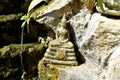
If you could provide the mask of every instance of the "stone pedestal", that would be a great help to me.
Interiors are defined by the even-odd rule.
[[[73,68],[70,66],[63,65],[49,64],[44,64],[41,60],[38,65],[38,72],[39,70],[38,74],[39,80],[61,80],[60,74],[59,76],[61,70],[63,69],[64,70],[69,68]],[[66,73],[65,75],[67,75]],[[58,79],[58,77],[59,77],[59,78]]]

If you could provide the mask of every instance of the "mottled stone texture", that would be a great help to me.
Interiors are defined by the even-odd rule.
[[[57,65],[52,65],[48,64],[48,65],[41,63],[38,64],[38,69],[42,69],[44,73],[42,77],[46,78],[46,68],[48,72],[48,79],[54,80],[108,80],[119,80],[120,78],[120,69],[119,71],[120,65],[119,66],[120,60],[120,51],[119,47],[120,39],[120,21],[119,17],[112,16],[102,15],[99,13],[90,14],[86,8],[81,9],[82,7],[80,0],[55,0],[55,1],[52,5],[48,5],[48,9],[34,9],[30,17],[34,18],[38,23],[34,22],[30,22],[31,34],[24,33],[24,37],[24,42],[29,42],[30,39],[33,42],[38,41],[33,39],[33,38],[37,39],[38,36],[43,37],[47,37],[51,35],[51,33],[54,39],[54,33],[56,29],[56,26],[61,19],[63,15],[63,13],[66,13],[69,26],[70,36],[70,41],[73,42],[74,48],[77,55],[76,57],[80,59],[81,61],[84,57],[86,62],[77,66],[70,68],[72,67],[60,67]],[[12,77],[16,80],[16,79],[16,75],[17,77],[18,75],[19,70],[21,75],[22,74],[20,62],[20,58],[16,52],[16,47],[8,48],[3,47],[5,48],[0,49],[0,80],[4,78],[8,79],[8,78]],[[21,31],[20,24],[22,23],[18,18],[13,21],[9,20],[4,22],[4,20],[0,22],[0,45],[2,48],[1,44],[5,42],[7,45],[8,41],[16,43],[16,39],[18,44],[19,42],[20,44],[20,35]],[[38,53],[35,49],[34,51],[34,46],[30,46],[25,49],[26,53],[25,55],[24,53],[24,59],[25,69],[27,73],[33,76],[37,75],[36,68],[38,61],[41,57],[46,52],[39,52],[40,48],[39,47],[41,46],[36,46]],[[8,14],[14,13],[15,14],[14,18],[19,12],[19,11],[26,10],[27,13],[27,9],[22,6],[27,6],[23,4],[20,3],[27,3],[28,0],[22,1],[12,0],[14,1],[8,0],[0,0],[0,14]],[[64,56],[63,51],[60,51],[60,59],[64,58]],[[25,33],[26,31],[26,27],[24,31]],[[43,54],[39,56],[39,53]],[[20,75],[17,79],[20,79]],[[50,74],[54,74],[55,75],[50,75]],[[13,4],[14,2],[14,5],[10,5]],[[8,13],[7,12],[6,10],[8,10]],[[6,17],[10,15],[5,16]],[[4,5],[9,5],[7,6]],[[82,54],[83,56],[80,55]],[[37,56],[38,58],[35,57]],[[42,68],[39,67],[44,67]],[[35,69],[35,74],[34,72]],[[56,72],[53,71],[58,71]],[[52,76],[53,78],[50,77]]]
[[[85,42],[83,46],[84,50],[85,51],[87,55],[89,55],[95,60],[102,66],[106,66],[105,65],[107,59],[111,54],[112,53],[113,53],[115,46],[117,46],[118,45],[120,41],[119,42],[120,37],[119,34],[120,36],[119,30],[120,32],[120,24],[119,26],[120,20],[115,19],[99,15],[98,17],[97,15],[97,19],[96,22],[92,25],[94,26],[91,26],[91,29],[93,29],[92,27],[96,27],[95,31],[92,34],[90,32],[89,36],[91,34],[91,37]],[[87,26],[90,27],[90,25]],[[93,30],[88,30],[91,31]]]
[[[82,4],[79,0],[54,0],[53,3],[47,5],[47,8],[40,8],[36,9],[32,12],[30,16],[36,20],[37,22],[41,24],[41,23],[44,24],[45,24],[54,30],[55,30],[55,29],[62,17],[65,12],[67,16],[67,18],[71,19],[70,18],[78,12],[79,12],[80,8],[81,10]]]
[[[23,69],[21,65],[21,56],[20,58],[21,45],[19,44],[12,44],[8,46],[6,46],[0,49],[0,80],[20,80],[23,72]],[[42,59],[43,55],[44,57],[44,53],[46,49],[47,48],[43,45],[45,44],[25,44],[23,45],[24,49],[24,50],[22,54],[22,60],[24,68],[24,69],[27,73],[27,75],[26,75],[29,80],[32,80],[32,77],[36,77],[37,75],[37,65],[40,59]]]
[[[16,13],[27,12],[27,9],[29,5],[32,0],[0,0],[0,14],[11,14]]]
[[[91,63],[85,63],[81,65],[76,67],[70,67],[62,68],[58,69],[59,73],[58,80],[100,80],[99,74],[100,74],[99,68],[95,66],[90,64]]]
[[[21,22],[20,20],[21,16],[23,16],[27,11],[27,9],[31,1],[32,0],[0,0],[0,47],[4,47],[2,46],[5,45],[12,43],[20,43],[21,27],[22,20]],[[35,32],[35,36],[37,33],[39,32]],[[28,34],[25,36],[29,36]],[[30,32],[33,32],[33,28],[32,31]],[[24,32],[26,32],[25,30]]]
[[[84,18],[80,18],[79,20],[79,15],[80,17],[82,13],[80,13],[78,14],[70,20],[70,23],[72,27],[74,32],[75,32],[74,40],[79,49],[79,51],[83,54],[86,59],[86,61],[95,66],[97,67],[95,68],[100,67],[96,70],[99,72],[99,78],[95,80],[119,80],[119,48],[115,48],[119,45],[120,41],[120,32],[119,34],[120,28],[120,20],[116,18],[104,16],[98,13],[96,15],[96,13],[92,15],[90,20],[88,22],[87,26],[82,26],[83,22],[78,21],[84,19],[86,21],[86,19],[85,19],[87,16],[86,14]],[[95,79],[96,76],[93,76],[93,78],[90,78],[86,77],[86,79],[91,80]],[[81,25],[78,24],[77,21],[81,23]],[[80,30],[83,29],[82,31]],[[82,66],[81,64],[80,67]],[[89,68],[91,69],[90,66]],[[83,75],[82,77],[84,77]],[[88,77],[88,74],[87,75]]]

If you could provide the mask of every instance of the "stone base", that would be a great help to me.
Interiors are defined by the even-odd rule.
[[[59,72],[60,69],[65,69],[73,67],[71,66],[62,65],[52,64],[47,64],[43,63],[43,60],[39,62],[38,67],[38,74],[39,80],[58,80]]]

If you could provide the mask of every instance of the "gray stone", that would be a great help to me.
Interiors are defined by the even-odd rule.
[[[96,71],[98,71],[98,73],[93,72],[93,74],[98,76],[99,78],[97,79],[93,78],[87,79],[87,77],[81,76],[81,79],[86,80],[94,80],[92,79],[99,80],[119,80],[119,53],[120,33],[120,27],[119,25],[120,21],[119,19],[115,19],[111,17],[107,17],[102,15],[98,13],[94,13],[91,17],[88,12],[87,14],[85,13],[84,17],[81,17],[82,14],[83,16],[83,13],[81,12],[70,19],[70,24],[73,30],[72,34],[73,34],[74,41],[76,44],[79,50],[85,58],[88,63],[95,66],[95,68],[98,67]],[[61,73],[62,76],[62,73],[68,73],[68,75],[70,71],[69,70],[65,71]],[[84,76],[85,74],[86,69],[82,69],[85,70],[82,72]],[[80,66],[82,68],[83,68],[81,64]],[[75,74],[76,74],[75,72],[74,76],[75,78]],[[81,11],[85,12],[84,10]],[[87,19],[88,14],[89,16]],[[81,21],[84,20],[85,22]],[[91,67],[88,68],[91,69]],[[73,69],[72,73],[74,71]],[[90,71],[86,72],[89,73],[89,72]],[[75,80],[80,80],[78,79],[77,79]],[[73,33],[74,31],[74,35]],[[79,17],[80,16],[80,19]],[[98,74],[100,75],[97,75]]]
[[[4,46],[4,47],[0,49],[0,79],[3,80],[17,80],[21,79],[22,73],[23,73],[23,69],[21,65],[21,60],[20,56],[21,46],[20,44],[10,44],[12,45]],[[36,69],[37,71],[37,65],[39,60],[42,59],[43,56],[46,49],[47,48],[43,45],[45,44],[23,44],[24,49],[25,48],[22,54],[22,62],[24,63],[22,63],[24,67],[24,69],[27,73],[27,78],[29,78],[29,80],[32,80],[32,77],[38,76],[35,74],[37,74]]]
[[[103,0],[107,8],[108,7],[110,9],[119,11],[120,9],[120,4],[119,6],[120,2],[119,0]]]
[[[34,9],[30,14],[30,17],[35,19],[38,23],[42,24],[46,24],[46,26],[48,26],[52,28],[54,31],[55,29],[55,25],[56,27],[62,17],[65,12],[68,18],[72,18],[70,17],[72,16],[78,12],[79,12],[80,8],[81,10],[82,3],[80,1],[76,0],[60,0],[62,1],[58,0],[52,0],[52,2],[50,3],[47,4],[49,5],[43,6],[41,7],[40,5],[39,7]]]
[[[109,63],[107,73],[107,79],[105,80],[120,80],[120,57],[117,57],[109,61]]]
[[[80,29],[76,29],[75,30],[76,26],[72,26],[74,30],[75,34],[76,42],[79,49],[82,49],[79,51],[83,51],[84,53],[83,52],[84,57],[92,58],[93,60],[97,62],[97,64],[104,65],[105,62],[109,55],[113,52],[115,47],[119,42],[120,37],[119,36],[119,31],[120,29],[119,24],[120,20],[116,20],[111,18],[108,18],[104,16],[102,16],[99,14],[93,14],[93,15],[91,19],[88,24],[88,25],[83,32],[77,32],[81,30]],[[74,25],[76,24],[76,21],[75,21],[71,24]],[[80,36],[81,34],[81,38]]]
[[[97,11],[98,11],[105,14],[115,16],[120,16],[120,4],[119,6],[120,2],[119,0],[103,0],[103,1],[102,5],[103,3],[104,12],[102,11],[101,10],[99,6],[96,6]]]
[[[70,67],[66,68],[62,68],[58,69],[59,73],[58,80],[100,80],[100,76],[99,78],[100,74],[100,72],[99,68],[95,66],[88,63],[85,63],[81,65],[76,67],[68,68]]]

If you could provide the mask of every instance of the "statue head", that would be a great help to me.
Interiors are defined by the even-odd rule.
[[[59,22],[59,26],[64,27],[64,29],[67,25],[66,14],[64,13],[63,17],[60,23]]]

